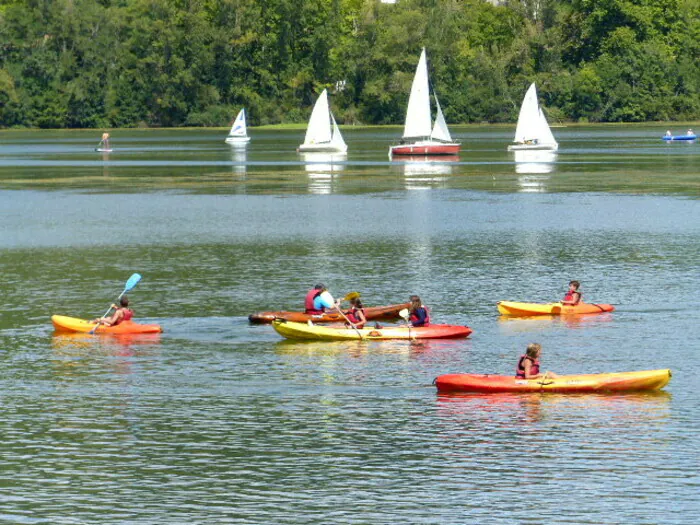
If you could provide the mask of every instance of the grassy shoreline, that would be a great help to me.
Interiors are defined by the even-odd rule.
[[[106,130],[112,131],[116,130],[134,132],[167,131],[193,131],[198,130],[227,131],[231,126],[203,127],[136,127],[114,128],[107,127],[101,128],[31,128],[27,127],[7,128],[0,128],[0,133],[15,132],[29,132],[33,131],[40,132],[102,132]],[[550,124],[552,128],[563,127],[578,127],[582,128],[593,127],[608,127],[612,128],[627,127],[643,127],[654,126],[674,128],[683,127],[700,127],[700,121],[648,121],[646,122],[619,122],[597,123],[563,122]],[[261,130],[305,130],[308,123],[286,123],[282,124],[273,124],[258,126],[248,126],[248,129]],[[486,127],[495,128],[512,128],[516,122],[510,123],[485,123],[449,124],[451,129],[477,129]],[[404,124],[380,125],[338,125],[342,129],[397,129],[402,128]]]

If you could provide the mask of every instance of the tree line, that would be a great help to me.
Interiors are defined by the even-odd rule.
[[[374,0],[0,0],[0,127],[25,126],[45,128],[93,128],[147,126],[222,126],[230,123],[240,106],[246,108],[250,125],[304,122],[319,91],[328,87],[336,120],[345,124],[402,124],[408,95],[421,48],[427,49],[431,82],[439,97],[448,123],[513,122],[528,84],[535,81],[549,121],[608,122],[700,119],[700,0],[510,0],[492,3],[481,0],[398,0],[393,5]]]

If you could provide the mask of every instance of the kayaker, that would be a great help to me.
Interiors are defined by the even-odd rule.
[[[360,329],[364,327],[366,323],[366,318],[364,312],[364,308],[359,297],[355,297],[350,299],[350,308],[345,314],[348,320],[352,324],[354,328]]]
[[[582,294],[578,290],[580,286],[579,281],[573,280],[569,284],[569,289],[564,298],[561,302],[564,305],[576,306],[581,300]]]
[[[516,377],[524,379],[534,379],[542,377],[547,377],[554,378],[558,376],[555,373],[547,371],[544,375],[540,374],[540,365],[541,345],[537,343],[531,343],[527,346],[526,353],[521,356],[516,367]]]
[[[307,292],[305,300],[305,313],[313,315],[319,315],[329,310],[337,309],[337,306],[333,297],[324,284],[317,284],[313,289]]]
[[[430,322],[430,318],[428,309],[422,302],[419,296],[415,295],[411,295],[409,299],[411,304],[409,311],[409,324],[414,327],[429,326]]]
[[[93,320],[92,322],[108,326],[115,326],[125,321],[130,321],[133,317],[133,311],[128,307],[129,301],[127,296],[123,295],[120,299],[120,305],[112,304],[111,308],[116,310],[110,318],[98,318]]]

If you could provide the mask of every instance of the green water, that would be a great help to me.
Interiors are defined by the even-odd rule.
[[[0,132],[0,253],[5,307],[0,311],[0,369],[3,476],[0,523],[543,523],[697,523],[700,518],[697,459],[699,425],[697,335],[700,240],[700,144],[663,144],[661,126],[555,128],[560,151],[519,160],[505,151],[512,129],[485,126],[454,129],[464,148],[458,160],[435,162],[390,162],[386,153],[400,128],[345,129],[348,157],[301,158],[293,149],[303,140],[303,131],[252,131],[248,148],[234,149],[223,142],[225,130],[113,131],[113,154],[93,152],[100,135],[93,132]],[[338,296],[357,289],[367,305],[402,302],[412,293],[420,294],[438,322],[468,324],[475,332],[466,341],[301,343],[283,341],[269,326],[249,326],[246,315],[260,310],[301,308],[305,291],[321,280]],[[519,354],[531,340],[544,344],[544,367],[562,373],[574,373],[672,368],[672,381],[662,393],[619,396],[488,396],[438,397],[431,381],[447,372],[512,373]],[[83,318],[101,315],[134,271],[144,278],[129,295],[139,320],[163,325],[163,335],[130,338],[54,335],[49,318],[54,312]],[[586,301],[615,304],[614,313],[575,319],[502,320],[494,307],[499,299],[547,301],[562,297],[569,279],[580,279]]]

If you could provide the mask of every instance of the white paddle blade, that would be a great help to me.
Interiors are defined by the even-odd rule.
[[[405,308],[401,310],[398,313],[400,317],[408,321],[409,313],[408,309]]]

